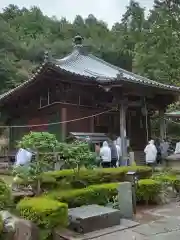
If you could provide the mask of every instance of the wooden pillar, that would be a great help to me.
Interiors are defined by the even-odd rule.
[[[64,141],[65,141],[67,132],[67,123],[61,123],[61,140]],[[62,107],[61,110],[61,122],[63,122],[67,120],[67,108],[66,107]]]
[[[93,133],[94,133],[94,117],[91,117],[90,120],[90,132]]]
[[[126,135],[126,113],[127,107],[124,100],[120,104],[120,132],[121,142],[122,158],[122,164],[124,165],[126,163],[127,157],[127,152]]]
[[[159,110],[160,124],[160,138],[163,139],[165,138],[165,124],[164,115],[165,111],[166,110],[163,109]]]

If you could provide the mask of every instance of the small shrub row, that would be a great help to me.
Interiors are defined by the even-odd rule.
[[[52,199],[48,199],[43,197],[36,197],[32,198],[25,198],[18,203],[16,207],[17,211],[20,215],[22,217],[35,223],[41,230],[42,235],[40,239],[40,240],[44,239],[43,240],[47,238],[47,236],[51,233],[52,229],[56,227],[57,226],[67,226],[68,220],[68,208],[67,204],[56,201]]]
[[[44,180],[43,183],[43,187],[48,189],[50,185],[48,179],[49,178],[53,184],[54,187],[57,183],[57,185],[63,180],[73,185],[73,181],[74,181],[76,176],[78,179],[86,184],[86,186],[96,184],[106,183],[115,182],[120,182],[125,180],[126,178],[126,173],[129,171],[135,171],[137,174],[139,179],[146,178],[150,177],[152,175],[152,171],[151,168],[142,166],[128,166],[130,167],[109,168],[106,169],[102,168],[97,168],[92,170],[88,169],[81,169],[77,177],[75,174],[73,170],[65,170],[48,172],[43,175]],[[55,178],[56,182],[54,182]]]
[[[136,192],[137,201],[145,201],[147,205],[149,201],[155,201],[156,198],[159,193],[160,193],[162,186],[161,182],[157,181],[158,180],[148,179],[143,179],[141,180],[140,180],[137,187]]]
[[[84,205],[92,204],[96,204],[105,205],[115,197],[117,196],[117,187],[120,183],[106,183],[108,184],[92,185],[87,187],[87,188],[71,190],[63,191],[53,191],[46,195],[47,197],[63,202],[67,203],[69,207],[76,207]],[[145,179],[143,180],[139,180],[138,185],[136,190],[137,198],[138,201],[146,201],[146,202],[151,200],[153,201],[159,192],[161,188],[161,183],[155,180],[149,179]]]
[[[78,207],[84,205],[94,204],[98,204],[103,205],[107,203],[108,199],[110,199],[117,195],[117,189],[118,183],[110,183],[108,184],[92,185],[86,188],[69,190],[65,191],[53,191],[46,196],[56,200],[67,203],[70,208],[73,207]]]
[[[161,183],[169,185],[176,189],[180,188],[180,178],[178,176],[171,173],[165,173],[167,174],[159,173],[161,174],[156,174],[151,177],[153,179],[161,182]]]

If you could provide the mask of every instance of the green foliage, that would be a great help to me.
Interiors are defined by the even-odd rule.
[[[21,182],[30,183],[37,195],[39,195],[41,191],[41,182],[43,181],[42,177],[42,173],[47,169],[49,168],[48,160],[51,159],[51,164],[53,163],[52,159],[53,153],[55,153],[58,143],[57,139],[56,139],[55,135],[51,134],[47,132],[31,132],[28,134],[23,136],[22,140],[18,143],[19,148],[29,149],[35,152],[35,160],[30,162],[29,166],[20,166],[15,168],[14,170],[14,174],[23,180]],[[52,184],[52,177],[50,181]]]
[[[161,187],[162,187],[161,182],[157,181],[158,180],[148,179],[143,179],[138,181],[138,185],[136,191],[138,201],[144,201],[148,204],[149,201],[154,201],[156,196],[160,193]]]
[[[69,53],[71,46],[71,39],[75,34],[79,33],[83,35],[85,39],[85,44],[89,46],[91,51],[96,55],[115,65],[119,66],[128,70],[134,70],[141,74],[153,79],[166,83],[173,83],[178,84],[179,74],[179,55],[180,48],[179,39],[180,5],[177,1],[173,1],[170,6],[168,2],[164,0],[156,2],[147,19],[145,19],[145,9],[141,7],[138,2],[131,0],[120,22],[115,23],[112,29],[108,29],[107,24],[97,19],[91,14],[85,20],[81,16],[77,16],[72,24],[65,19],[59,20],[45,16],[38,7],[33,7],[29,9],[23,8],[21,9],[12,4],[5,8],[0,15],[0,29],[2,33],[0,37],[1,50],[0,57],[0,74],[2,81],[0,87],[1,92],[13,87],[27,79],[32,70],[43,60],[43,54],[46,49],[51,50],[52,54],[59,58]],[[158,58],[158,62],[153,60]]]
[[[179,187],[180,185],[180,179],[177,175],[173,175],[170,173],[161,173],[157,174],[154,174],[151,178],[158,181],[164,183],[162,184],[170,185],[174,188]]]
[[[105,205],[105,204],[109,202],[107,201],[117,195],[117,189],[118,183],[111,183],[107,184],[93,185],[87,187],[87,188],[71,190],[63,191],[56,191],[50,192],[47,196],[47,197],[63,202],[67,203],[69,207],[76,207],[84,205],[95,204]]]
[[[76,207],[84,205],[95,204],[105,205],[115,200],[117,196],[117,188],[120,183],[115,182],[117,183],[108,183],[96,185],[91,185],[85,188],[81,189],[75,189],[63,191],[59,190],[53,191],[47,194],[46,197],[67,203],[69,207]],[[147,204],[150,201],[154,201],[156,196],[160,193],[161,187],[161,183],[157,181],[150,179],[141,179],[143,180],[139,180],[137,190],[136,188],[136,193],[137,201],[146,201]]]
[[[92,170],[90,169],[80,169],[78,179],[85,183],[86,183],[86,185],[98,184],[102,183],[117,182],[124,181],[126,177],[126,173],[129,171],[135,171],[137,174],[139,179],[144,178],[151,176],[152,172],[151,168],[142,166],[128,166],[130,167],[110,168],[105,169],[103,168],[96,168]],[[75,174],[73,170],[63,170],[59,171],[54,171],[45,173],[46,176],[50,176],[56,179],[57,182],[61,182],[63,179],[68,183],[72,184],[74,174]]]
[[[52,229],[57,226],[63,226],[63,227],[67,226],[68,220],[68,206],[64,203],[59,202],[54,200],[41,197],[37,198],[35,197],[33,198],[26,198],[22,200],[18,203],[16,208],[20,215],[22,217],[35,223],[42,231],[42,235],[40,239],[46,239],[47,236]],[[50,230],[47,233],[46,230]]]
[[[121,22],[117,23],[113,26],[112,30],[108,29],[107,24],[102,21],[97,19],[92,14],[84,19],[80,16],[76,17],[72,24],[65,19],[58,20],[54,18],[50,18],[44,15],[39,8],[33,7],[29,9],[23,8],[21,9],[12,4],[6,7],[0,15],[0,29],[2,33],[0,37],[1,50],[2,54],[0,57],[0,72],[1,78],[0,93],[15,86],[21,82],[25,81],[28,77],[33,69],[43,60],[43,54],[45,50],[50,50],[52,54],[59,58],[69,53],[72,45],[72,38],[78,33],[82,34],[85,39],[85,45],[88,45],[93,53],[111,63],[131,71],[133,61],[134,49],[136,42],[140,40],[142,35],[145,21],[144,16],[144,9],[140,7],[138,3],[132,0],[125,13]]]
[[[0,210],[4,210],[9,208],[10,207],[12,203],[12,199],[11,190],[9,186],[1,179],[0,180]]]
[[[24,135],[20,142],[18,143],[18,147],[26,149],[29,149],[40,152],[40,153],[45,152],[43,153],[54,152],[57,146],[58,142],[55,135],[47,132],[31,132],[28,134]]]
[[[90,150],[88,143],[80,141],[76,141],[74,142],[69,144],[65,143],[60,143],[57,149],[58,153],[59,151],[60,159],[64,161],[69,168],[79,171],[81,167],[85,167],[87,168],[92,167],[95,161],[95,157],[93,153]]]

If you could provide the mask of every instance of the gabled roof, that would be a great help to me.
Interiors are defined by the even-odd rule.
[[[61,59],[47,59],[47,55],[45,60],[39,67],[34,75],[28,80],[22,84],[15,88],[5,93],[0,96],[0,101],[4,99],[20,89],[28,85],[32,82],[36,80],[36,76],[40,74],[44,70],[46,66],[50,65],[53,66],[60,71],[76,75],[82,76],[86,80],[96,81],[102,84],[107,84],[111,83],[111,84],[124,81],[127,82],[159,88],[160,88],[176,92],[180,92],[180,88],[175,86],[163,84],[138,75],[113,65],[93,55],[86,52],[81,44],[75,46],[75,48],[73,52],[67,56]]]

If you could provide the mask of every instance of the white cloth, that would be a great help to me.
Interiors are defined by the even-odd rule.
[[[122,153],[121,149],[119,145],[116,145],[117,152],[118,158],[118,162],[119,160],[122,155]]]
[[[151,140],[147,146],[145,147],[144,151],[146,155],[146,163],[154,163],[156,160],[157,154],[157,150],[155,145],[154,144],[154,140]]]
[[[102,162],[111,162],[111,151],[110,147],[109,147],[107,142],[105,142],[107,141],[103,142],[103,145],[100,150],[100,156],[102,160]]]
[[[121,137],[118,137],[116,141],[116,144],[120,146],[121,149]]]
[[[17,151],[15,166],[25,165],[26,164],[30,162],[32,157],[32,153],[24,149],[20,148],[18,152]]]
[[[180,152],[180,142],[178,142],[176,143],[175,154],[179,154]]]

